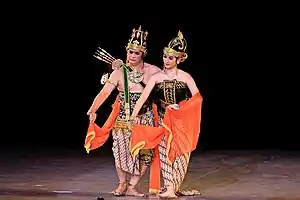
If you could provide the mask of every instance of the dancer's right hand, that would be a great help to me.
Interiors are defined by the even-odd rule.
[[[92,124],[96,119],[97,115],[96,113],[95,113],[89,113],[89,119]]]
[[[132,121],[136,124],[140,124],[140,118],[136,116],[131,116],[130,119]]]

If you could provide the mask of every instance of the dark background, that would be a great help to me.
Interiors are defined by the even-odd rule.
[[[125,58],[125,46],[131,34],[132,28],[140,26],[149,31],[148,40],[148,53],[145,62],[162,66],[162,50],[180,29],[188,43],[187,52],[190,57],[179,67],[193,76],[204,99],[199,150],[230,149],[299,149],[295,131],[289,126],[291,115],[284,114],[289,104],[285,102],[288,89],[283,86],[285,67],[281,62],[282,28],[280,28],[280,14],[264,10],[241,9],[235,10],[217,8],[208,10],[204,7],[187,14],[161,9],[139,15],[133,13],[126,9],[114,10],[110,6],[98,8],[95,4],[82,8],[78,4],[75,8],[45,7],[45,10],[23,10],[4,24],[3,48],[5,52],[4,57],[7,61],[3,70],[9,75],[3,77],[3,113],[3,127],[1,147],[6,150],[13,151],[19,149],[75,149],[85,151],[83,146],[88,124],[87,112],[94,98],[102,87],[100,80],[103,73],[108,72],[108,66],[92,56],[99,45],[117,58]],[[97,123],[101,126],[110,111],[110,107],[116,95],[116,91],[99,109]],[[111,140],[103,148],[110,148]],[[109,13],[104,13],[107,7]]]

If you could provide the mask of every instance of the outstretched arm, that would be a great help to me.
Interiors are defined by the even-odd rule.
[[[132,113],[131,118],[135,118],[138,114],[141,108],[149,96],[152,90],[155,85],[155,77],[152,76],[149,80],[146,86],[137,102]]]
[[[199,90],[194,80],[191,75],[187,74],[187,84],[191,93],[193,96],[199,92]]]
[[[91,107],[90,108],[88,112],[88,114],[93,113],[95,113],[98,109],[109,96],[113,90],[114,90],[116,86],[110,83],[106,83],[99,93],[98,93],[93,102]]]
[[[95,98],[87,114],[95,113],[98,109],[109,96],[111,93],[116,87],[118,83],[118,72],[116,69],[111,75],[109,79],[105,84],[104,86]]]

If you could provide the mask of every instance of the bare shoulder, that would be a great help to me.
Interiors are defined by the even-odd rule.
[[[116,69],[111,73],[122,74],[123,72],[123,68],[121,67]]]
[[[161,69],[159,68],[155,65],[144,62],[144,67],[148,69],[156,68]]]
[[[162,70],[158,71],[157,71],[151,75],[150,79],[153,81],[158,82],[156,81],[161,80],[164,75]]]
[[[119,79],[117,78],[121,78],[123,73],[122,68],[117,68],[119,69],[116,69],[112,72],[110,76]]]
[[[187,80],[193,80],[192,76],[187,72],[184,71],[179,69],[178,72],[180,76]]]
[[[146,63],[144,63],[144,66],[147,71],[149,71],[154,74],[155,73],[159,71],[161,71],[161,69],[157,66],[152,64]]]

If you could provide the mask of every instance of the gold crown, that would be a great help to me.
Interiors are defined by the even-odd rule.
[[[182,62],[188,57],[187,53],[185,53],[187,47],[187,43],[181,31],[179,31],[177,37],[173,38],[169,43],[167,47],[164,48],[164,54],[170,54],[175,56],[176,57],[182,56],[183,58]]]
[[[147,31],[143,31],[141,28],[141,26],[140,25],[138,30],[135,29],[135,27],[132,31],[132,34],[126,47],[126,50],[131,49],[144,52],[144,54],[146,53],[147,49],[147,45],[146,41],[148,33]]]

